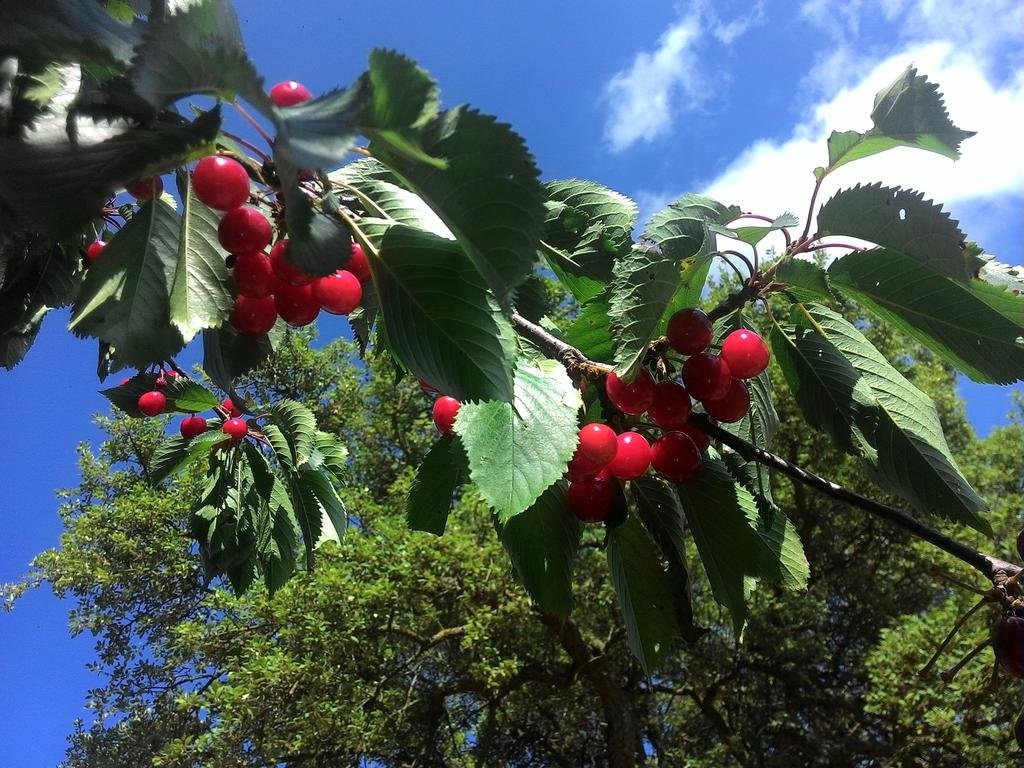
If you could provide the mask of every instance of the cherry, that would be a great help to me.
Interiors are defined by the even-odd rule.
[[[163,372],[161,371],[160,375],[156,378],[154,383],[156,387],[162,389],[167,386],[167,380]]]
[[[647,440],[641,435],[635,432],[625,432],[617,436],[617,453],[607,468],[612,475],[623,480],[632,480],[640,477],[646,472],[651,462],[651,449]]]
[[[682,354],[691,355],[703,352],[707,349],[711,342],[713,334],[712,324],[708,315],[699,309],[684,309],[673,314],[668,323],[666,333],[668,342],[671,347]]]
[[[732,376],[727,364],[720,356],[704,353],[699,353],[691,356],[684,364],[682,370],[682,380],[686,388],[693,397],[703,402],[723,398],[729,388]]]
[[[311,100],[313,96],[309,89],[296,81],[282,81],[273,86],[269,92],[269,98],[275,106],[283,108],[293,106]]]
[[[688,434],[681,431],[673,431],[665,434],[651,445],[651,463],[655,471],[675,483],[681,483],[691,478],[699,469],[701,465],[701,450]]]
[[[241,206],[228,211],[222,218],[218,228],[218,238],[221,245],[228,251],[235,254],[246,252],[261,251],[270,243],[272,235],[271,225],[264,214],[255,208],[247,206]]]
[[[144,415],[152,417],[163,413],[167,403],[167,398],[163,393],[157,390],[152,390],[142,394],[138,399],[137,404],[138,408]]]
[[[236,418],[241,416],[242,412],[233,402],[230,398],[226,398],[220,404],[223,409],[227,412],[230,418]]]
[[[274,294],[274,300],[278,315],[292,326],[299,327],[307,325],[313,322],[319,313],[320,305],[314,293],[312,285],[295,286],[281,283]]]
[[[225,421],[221,427],[221,431],[229,436],[236,441],[240,441],[248,435],[248,425],[244,419],[238,417],[234,417]]]
[[[197,164],[192,175],[193,188],[197,198],[210,207],[222,211],[228,211],[242,205],[248,200],[250,188],[248,175],[243,165],[232,158],[219,155],[212,155],[202,158]]]
[[[278,314],[277,304],[274,298],[269,296],[258,298],[242,295],[236,297],[236,303],[228,319],[232,327],[241,335],[253,337],[260,337],[269,332],[276,322]]]
[[[608,397],[614,406],[624,413],[632,415],[638,415],[646,411],[654,401],[654,382],[646,370],[641,369],[632,382],[626,383],[613,371],[606,377],[605,388]]]
[[[324,310],[332,314],[347,315],[357,307],[362,298],[362,287],[358,278],[352,273],[346,270],[339,270],[333,274],[319,278],[312,284],[314,296]]]
[[[353,243],[350,257],[344,268],[355,275],[362,282],[366,282],[371,280],[372,276],[367,258],[361,246],[357,243]]]
[[[591,460],[581,453],[578,446],[567,466],[567,476],[569,480],[573,482],[592,477],[604,469],[606,465],[599,464]]]
[[[273,271],[270,259],[261,252],[256,251],[237,254],[234,262],[233,273],[236,290],[239,295],[255,298],[262,298],[270,296],[274,292],[278,281]]]
[[[136,180],[127,185],[126,192],[142,202],[150,200],[161,195],[164,188],[162,179],[158,176],[150,178]]]
[[[274,273],[279,280],[291,285],[305,285],[313,282],[315,278],[307,274],[287,260],[286,255],[289,241],[282,238],[270,251],[270,262]]]
[[[710,445],[710,437],[693,424],[687,423],[677,430],[684,433],[692,439],[702,453],[707,450]]]
[[[689,394],[683,386],[673,381],[664,381],[656,384],[654,401],[648,410],[650,418],[659,426],[668,430],[678,429],[686,424],[692,409],[692,402]]]
[[[993,644],[996,656],[1006,670],[1012,675],[1019,678],[1024,678],[1024,618],[1014,616],[1002,617],[996,627],[993,638]]]
[[[107,245],[105,241],[98,239],[97,240],[90,242],[86,249],[85,255],[83,259],[83,263],[86,268],[90,267],[98,258]]]
[[[583,426],[579,431],[578,436],[579,440],[577,452],[588,461],[599,466],[605,466],[613,460],[617,451],[618,443],[616,434],[612,428],[602,423],[591,423]]]
[[[616,490],[611,479],[605,471],[594,477],[585,478],[569,483],[567,495],[569,505],[573,512],[581,521],[595,523],[606,520],[614,507],[616,499]]]
[[[730,333],[725,339],[722,345],[721,354],[722,359],[726,361],[733,376],[742,379],[748,379],[758,375],[767,368],[770,358],[770,351],[761,337],[753,331],[745,329],[740,329]]]
[[[182,419],[179,427],[181,436],[186,440],[190,440],[206,431],[207,427],[207,422],[204,417],[197,415],[193,415]]]
[[[725,396],[716,400],[710,400],[704,403],[704,409],[711,416],[719,421],[730,423],[739,421],[748,413],[750,406],[750,396],[748,388],[745,382],[739,378],[733,377]]]
[[[460,401],[455,398],[448,396],[441,396],[434,402],[432,413],[435,426],[440,434],[445,437],[450,436],[453,432],[453,426],[457,415],[461,405]]]

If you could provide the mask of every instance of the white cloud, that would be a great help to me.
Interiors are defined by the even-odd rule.
[[[928,197],[943,202],[956,218],[957,204],[1002,196],[1024,194],[1024,153],[1015,151],[1024,119],[1024,71],[1018,71],[1015,78],[1001,85],[988,78],[975,57],[947,42],[912,47],[877,64],[860,81],[808,110],[809,119],[795,126],[788,139],[780,142],[763,140],[748,146],[730,166],[698,188],[716,199],[767,215],[790,211],[804,219],[813,182],[810,170],[826,161],[826,140],[830,130],[863,129],[870,127],[869,115],[875,93],[894,79],[910,62],[940,86],[953,121],[962,128],[978,131],[978,135],[963,142],[961,159],[955,163],[936,154],[901,147],[846,165],[827,178],[818,200],[823,201],[840,188],[860,182],[879,182],[917,189]],[[654,190],[638,193],[648,199],[670,199],[673,195],[659,195]]]
[[[605,135],[614,151],[621,151],[642,140],[649,142],[667,132],[672,118],[672,98],[678,90],[690,98],[696,98],[698,93],[697,60],[692,47],[701,29],[697,15],[691,15],[668,28],[660,39],[656,51],[638,53],[629,69],[618,71],[605,86],[605,96],[612,109],[606,122]]]

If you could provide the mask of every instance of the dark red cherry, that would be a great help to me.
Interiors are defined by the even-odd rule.
[[[732,423],[740,421],[748,412],[750,407],[750,397],[749,390],[745,382],[739,378],[733,377],[726,393],[722,398],[707,401],[703,403],[705,411],[711,416],[720,422]]]
[[[236,290],[239,295],[255,298],[263,298],[271,296],[275,289],[278,282],[271,265],[270,259],[260,251],[252,252],[238,253],[234,261],[233,274]]]
[[[722,398],[728,392],[732,377],[728,366],[720,356],[704,353],[698,353],[691,356],[684,364],[682,370],[682,379],[684,385],[692,397],[704,402]]]
[[[274,297],[278,315],[292,326],[299,327],[312,323],[320,312],[320,304],[314,294],[312,285],[305,285],[297,286],[280,283],[277,288]]]
[[[240,295],[236,299],[235,306],[229,316],[229,322],[239,334],[252,337],[260,337],[269,332],[276,322],[278,314],[275,298],[269,296],[258,298]]]
[[[638,415],[647,411],[653,402],[655,393],[653,378],[642,368],[631,382],[625,382],[613,371],[606,377],[605,388],[608,398],[614,406],[624,413],[632,415]]]
[[[680,431],[673,431],[665,434],[651,445],[651,464],[656,472],[675,483],[682,483],[691,478],[699,469],[701,465],[701,451],[688,434]]]
[[[608,518],[615,504],[616,496],[616,490],[607,472],[603,472],[598,475],[574,481],[569,483],[567,496],[570,508],[581,521],[591,523],[603,522]]]
[[[656,383],[654,401],[648,410],[648,414],[654,423],[666,430],[673,430],[681,428],[688,421],[692,408],[692,402],[690,396],[685,387],[673,381],[665,381]]]
[[[673,349],[686,355],[696,354],[705,351],[710,344],[713,334],[712,324],[707,314],[698,309],[684,309],[673,314],[667,325],[666,336],[669,344]]]
[[[218,240],[225,250],[235,254],[246,252],[261,251],[270,243],[272,235],[271,224],[264,214],[255,208],[248,206],[242,206],[228,211],[221,219],[218,229]]]
[[[626,432],[619,435],[616,455],[607,468],[611,475],[622,480],[632,480],[641,477],[649,468],[651,461],[651,451],[650,444],[640,433]]]
[[[283,282],[292,285],[306,285],[311,283],[316,279],[298,268],[287,259],[287,252],[289,244],[288,239],[282,239],[275,244],[270,253],[270,260],[273,271],[277,278]]]

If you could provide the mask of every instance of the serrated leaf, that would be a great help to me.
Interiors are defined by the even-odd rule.
[[[420,464],[407,498],[405,510],[409,529],[427,532],[439,536],[443,535],[455,492],[462,480],[460,468],[453,460],[453,450],[458,450],[457,446],[453,446],[451,439],[441,439],[432,446]]]
[[[340,541],[348,527],[348,513],[344,504],[327,474],[321,470],[307,470],[300,471],[299,475],[302,486],[310,492],[317,499],[323,512],[320,528],[320,534],[313,545],[318,546],[326,540]]]
[[[753,588],[756,579],[765,578],[792,589],[800,588],[806,584],[808,573],[807,562],[799,542],[783,515],[777,515],[772,528],[766,526],[750,493],[732,479],[724,465],[710,456],[705,458],[701,470],[688,482],[677,487],[683,509],[716,600],[730,611],[736,633],[740,633],[746,619],[746,600]]]
[[[821,236],[842,235],[856,237],[904,254],[947,276],[966,281],[970,276],[961,248],[964,237],[957,223],[940,206],[925,200],[923,193],[871,184],[841,190],[822,206],[817,216],[818,232]]]
[[[5,160],[0,166],[0,198],[24,223],[56,238],[75,236],[99,214],[105,202],[128,182],[165,169],[181,161],[216,138],[220,125],[220,107],[215,107],[189,123],[180,120],[154,121],[150,126],[122,126],[113,137],[98,141],[72,140],[64,133],[67,120],[62,114],[54,117],[54,130],[47,134],[47,140],[0,139],[0,154]]]
[[[580,350],[589,359],[599,362],[610,362],[614,359],[615,343],[610,325],[610,294],[605,293],[586,302],[566,332],[565,341]]]
[[[155,108],[161,109],[183,97],[193,94],[206,94],[229,101],[240,95],[265,113],[270,110],[270,102],[264,91],[262,79],[247,56],[234,10],[226,0],[195,0],[168,11],[161,19],[151,19],[128,75],[137,93]]]
[[[769,225],[752,225],[732,227],[726,227],[722,225],[713,225],[711,228],[713,232],[735,239],[752,246],[756,245],[768,235],[773,232],[792,227],[798,226],[799,222],[798,218],[792,213],[785,213],[775,218]]]
[[[470,402],[462,404],[454,426],[468,457],[471,479],[502,523],[528,509],[547,488],[560,478],[576,447],[577,433],[576,414],[582,403],[579,395],[561,364],[548,360],[533,361],[524,359],[516,366],[513,402]]]
[[[368,239],[363,246],[370,260],[391,351],[416,376],[460,400],[485,399],[509,401],[512,395],[511,367],[514,354],[514,334],[508,321],[499,311],[481,279],[457,243],[404,225],[393,225],[382,236],[379,252]]]
[[[959,470],[949,450],[933,403],[889,364],[857,329],[837,314],[819,305],[797,305],[793,310],[794,326],[776,327],[772,333],[773,350],[783,351],[779,361],[785,376],[809,422],[831,434],[841,449],[864,458],[873,480],[883,488],[900,496],[922,511],[942,515],[985,531],[987,526],[977,513],[986,507]],[[833,409],[831,420],[822,419],[823,409]],[[806,368],[811,367],[820,374],[816,379],[808,374]],[[793,377],[803,375],[803,381],[795,381]]]
[[[280,429],[288,443],[290,451],[290,459],[292,466],[297,468],[307,461],[315,445],[317,430],[315,417],[307,407],[293,400],[283,399],[272,404],[269,409],[270,421]]]
[[[162,441],[155,451],[149,465],[147,478],[150,483],[155,485],[167,478],[182,471],[194,462],[207,456],[216,444],[224,441],[225,437],[218,428],[201,434],[189,441],[179,437],[172,437]]]
[[[220,399],[215,395],[197,382],[179,377],[167,379],[167,383],[164,391],[170,405],[174,410],[184,413],[196,413],[211,409],[220,404]]]
[[[827,272],[817,264],[800,258],[787,258],[779,262],[775,275],[775,281],[786,284],[785,293],[794,301],[806,302],[811,301],[817,301],[821,299],[834,300],[836,295],[830,284]]]
[[[178,254],[179,218],[169,206],[158,200],[147,204],[121,229],[104,250],[103,255],[89,271],[77,297],[69,328],[77,334],[94,336],[113,346],[120,358],[139,368],[169,358],[182,348],[184,341],[178,330],[169,323],[170,295]]]
[[[371,142],[371,152],[402,178],[404,185],[417,194],[434,210],[457,239],[472,263],[498,299],[505,303],[514,288],[532,272],[544,222],[544,192],[539,180],[539,171],[520,137],[507,126],[486,115],[461,107],[443,112],[416,132],[423,151],[431,157],[447,159],[444,167],[410,158],[377,139]]]
[[[584,303],[600,295],[607,288],[607,283],[587,275],[585,268],[573,260],[569,254],[545,242],[541,242],[541,255],[561,285],[571,293],[577,302]]]
[[[272,423],[266,423],[261,428],[265,436],[273,449],[275,458],[282,467],[288,470],[294,469],[294,464],[292,450],[289,442],[280,428]]]
[[[217,232],[220,215],[195,197],[189,174],[179,172],[177,177],[179,191],[183,204],[178,245],[178,258],[170,295],[170,318],[187,343],[200,331],[221,326],[233,307],[234,301],[230,274],[225,263],[226,252],[220,246]]]
[[[98,2],[69,2],[65,0],[39,0],[35,2],[7,2],[0,5],[0,58],[11,55],[31,60],[89,61],[112,64],[125,63],[130,60],[141,38],[140,26],[121,23],[110,15]]]
[[[270,468],[262,452],[252,442],[245,442],[244,450],[252,477],[254,490],[258,498],[258,520],[253,522],[256,533],[256,553],[268,592],[272,594],[287,582],[295,569],[297,545],[300,531],[285,484]]]
[[[333,182],[344,185],[357,193],[357,200],[362,203],[369,216],[390,219],[437,235],[446,239],[454,239],[452,234],[433,210],[415,194],[399,186],[395,177],[375,158],[366,158],[344,166],[328,176]]]
[[[672,313],[687,306],[694,306],[699,299],[711,263],[714,241],[708,225],[726,223],[739,215],[739,208],[728,208],[704,196],[687,195],[654,216],[637,246],[627,255],[618,260],[615,266],[610,307],[612,327],[617,343],[615,357],[616,369],[620,376],[631,378],[641,362],[648,343],[663,331]]]
[[[989,284],[1002,287],[1017,296],[1024,296],[1024,265],[1013,265],[1000,262],[989,254],[977,253],[971,269],[974,277]],[[1021,325],[1019,320],[1014,321]]]
[[[664,573],[661,568],[657,551],[653,542],[637,519],[631,516],[608,531],[606,552],[612,581],[624,620],[630,649],[648,676],[661,664],[681,634],[676,619],[675,602]]]
[[[518,578],[534,601],[543,609],[561,616],[567,616],[573,608],[572,578],[573,564],[580,538],[579,520],[568,510],[564,486],[557,482],[548,488],[528,509],[498,525],[498,535],[512,562]]]
[[[832,263],[828,272],[833,283],[869,310],[907,333],[976,381],[1006,384],[1024,379],[1024,344],[1021,321],[1024,316],[1024,297],[976,279],[965,282],[951,279],[898,252],[886,248],[848,254]]]
[[[681,636],[688,641],[696,640],[704,631],[695,626],[684,542],[683,513],[678,496],[673,488],[663,480],[653,477],[641,477],[630,484],[635,500],[638,517],[656,544],[667,564],[666,578],[670,586],[674,604],[676,620]]]
[[[959,147],[963,140],[976,134],[958,128],[950,120],[937,85],[930,82],[911,65],[892,83],[877,94],[871,116],[874,128],[862,134],[855,131],[833,132],[828,139],[829,166],[815,174],[820,177],[849,162],[900,146],[912,147],[935,152],[954,160],[960,157]]]
[[[234,390],[234,381],[239,377],[251,371],[271,354],[284,336],[284,325],[282,321],[278,321],[268,334],[259,338],[241,335],[228,325],[203,332],[203,368],[217,386],[229,393]]]
[[[322,455],[324,468],[339,482],[343,482],[348,476],[348,451],[345,446],[341,445],[336,437],[321,431],[317,431],[314,441],[315,448]]]
[[[299,472],[289,472],[287,478],[287,488],[293,511],[302,535],[306,556],[306,568],[312,571],[314,564],[314,550],[321,537],[325,513],[319,500],[310,487],[303,483]]]

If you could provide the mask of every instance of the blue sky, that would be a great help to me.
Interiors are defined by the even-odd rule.
[[[369,4],[237,2],[247,44],[266,80],[301,79],[315,92],[349,82],[362,70],[371,47],[393,47],[418,60],[438,79],[446,105],[468,102],[509,122],[526,138],[546,178],[590,177],[635,198],[647,215],[683,192],[704,192],[769,216],[790,210],[804,217],[814,168],[824,160],[824,138],[830,129],[867,128],[872,95],[911,62],[941,85],[955,122],[980,134],[966,143],[962,162],[901,149],[849,166],[835,174],[838,185],[877,181],[915,187],[944,202],[967,233],[1004,261],[1024,264],[1024,157],[1016,139],[1024,118],[1024,4],[1010,0],[978,3],[962,16],[953,0],[864,0],[788,2],[551,2],[485,3],[465,1],[428,3],[395,1]],[[63,330],[67,315],[52,316],[27,360],[11,373],[0,372],[0,421],[7,435],[0,445],[0,514],[7,523],[0,545],[0,582],[24,575],[33,554],[57,544],[60,526],[53,490],[76,482],[75,449],[79,441],[97,439],[90,415],[106,406],[95,377],[96,346],[76,340]],[[61,758],[73,718],[86,717],[85,692],[95,680],[84,668],[91,657],[92,639],[67,637],[66,606],[40,590],[0,619],[0,764],[12,768],[53,767]],[[1005,390],[964,383],[970,417],[982,434],[1003,421],[1011,403]]]

